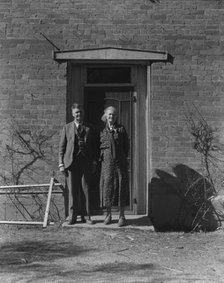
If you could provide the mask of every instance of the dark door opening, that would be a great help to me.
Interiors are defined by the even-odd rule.
[[[132,166],[133,160],[132,148],[133,124],[133,112],[132,108],[133,96],[133,91],[132,87],[111,87],[85,87],[84,92],[84,100],[85,116],[86,122],[92,124],[99,131],[102,126],[103,128],[103,123],[101,119],[105,108],[109,106],[113,106],[117,109],[118,113],[118,122],[124,125],[129,136],[130,142],[130,149],[128,158],[129,168],[129,190],[126,201],[126,210],[131,212],[132,208]],[[98,211],[102,210],[100,196],[99,182],[100,178],[100,163],[97,172],[92,178],[90,189],[90,199],[91,209],[94,211]],[[115,211],[117,208],[117,202],[115,199],[114,207]]]

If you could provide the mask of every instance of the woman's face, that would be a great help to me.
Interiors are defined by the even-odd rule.
[[[106,113],[106,117],[107,121],[110,125],[113,125],[115,122],[117,117],[116,115],[116,111],[115,111],[112,109],[108,109]]]

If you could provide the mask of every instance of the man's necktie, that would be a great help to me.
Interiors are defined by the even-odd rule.
[[[80,124],[79,124],[77,128],[78,135],[79,134],[82,132],[82,128]]]

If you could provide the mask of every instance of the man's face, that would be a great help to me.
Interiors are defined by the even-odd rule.
[[[74,118],[74,121],[78,123],[84,122],[83,121],[84,114],[82,109],[75,108],[73,109],[72,110],[72,114]]]

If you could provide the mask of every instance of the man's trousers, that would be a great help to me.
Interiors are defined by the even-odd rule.
[[[90,216],[89,190],[89,185],[91,174],[91,166],[87,158],[81,153],[75,157],[75,159],[72,164],[67,170],[67,175],[66,180],[69,192],[69,197],[68,201],[69,205],[68,209],[69,215],[70,220],[76,220],[78,214],[80,214],[83,218],[85,214],[86,215]]]

